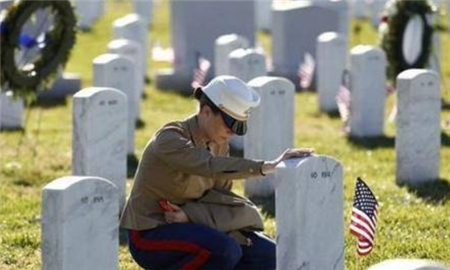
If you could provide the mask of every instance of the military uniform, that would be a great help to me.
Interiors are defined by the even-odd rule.
[[[208,140],[198,123],[198,116],[194,115],[184,121],[170,123],[161,128],[148,143],[141,158],[135,178],[134,185],[121,217],[121,227],[128,230],[130,252],[136,262],[145,269],[178,270],[245,270],[275,270],[275,243],[259,232],[263,230],[263,222],[257,207],[246,198],[236,195],[231,191],[232,179],[240,179],[262,175],[263,161],[245,159],[228,156],[228,145],[218,145]],[[203,89],[205,95],[211,99],[210,107],[219,106],[224,110],[220,113],[226,125],[236,134],[243,135],[246,130],[246,121],[250,108],[259,105],[259,96],[247,87],[244,82],[232,77],[218,77]],[[181,208],[188,218],[189,222],[166,223],[164,212],[159,203],[161,199],[166,199]]]
[[[166,199],[182,208],[191,222],[203,224],[224,232],[232,232],[240,229],[253,230],[263,230],[263,223],[257,209],[250,201],[231,192],[231,179],[237,179],[261,175],[261,169],[262,161],[257,161],[224,156],[228,154],[228,146],[208,145],[206,139],[199,129],[196,116],[192,116],[185,121],[169,123],[156,133],[145,149],[137,171],[133,188],[122,215],[121,227],[134,230],[141,230],[152,229],[161,224],[165,224],[163,211],[158,203],[159,199]]]

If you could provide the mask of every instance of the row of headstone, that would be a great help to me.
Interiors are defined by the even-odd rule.
[[[249,0],[236,1],[220,0],[216,1],[170,1],[171,21],[171,37],[175,58],[173,69],[159,70],[156,75],[156,87],[159,89],[169,89],[189,93],[193,90],[190,87],[193,77],[193,71],[198,65],[198,60],[200,56],[207,59],[211,62],[212,67],[207,75],[207,80],[215,74],[214,69],[214,48],[216,39],[220,36],[233,33],[244,37],[248,40],[250,48],[254,46],[255,35],[254,12],[254,2]],[[200,17],[203,18],[201,20],[195,19]]]
[[[355,46],[351,51],[350,64],[351,88],[351,115],[349,120],[350,124],[350,136],[357,137],[374,137],[383,135],[384,121],[384,113],[386,94],[386,69],[387,63],[385,53],[379,48],[363,45]]]
[[[344,71],[347,66],[347,51],[345,38],[341,34],[334,32],[327,32],[320,35],[317,40],[317,51],[316,55],[317,61],[317,89],[319,102],[319,110],[325,112],[331,113],[337,111],[338,109],[336,101],[336,97],[342,84]]]
[[[135,64],[141,65],[139,70],[144,73],[142,74],[144,82],[147,77],[148,63],[148,33],[147,28],[145,22],[139,15],[134,13],[135,14],[129,14],[114,21],[113,24],[114,39],[126,39],[135,42],[140,45],[140,49],[131,49],[132,45],[128,45],[129,49],[124,49],[123,54],[137,54],[130,51],[136,50],[134,51],[140,50],[140,54],[141,60]],[[140,88],[141,94],[143,94],[144,88]],[[126,50],[129,52],[124,52]]]
[[[103,87],[93,87],[83,89],[75,94],[73,100],[72,171],[73,175],[102,177],[111,181],[117,187],[119,194],[118,202],[121,210],[125,201],[125,184],[127,177],[127,124],[128,120],[127,97],[124,93],[116,89]]]
[[[308,1],[293,1],[284,3],[273,6],[272,17],[272,57],[273,65],[271,73],[273,75],[287,78],[297,84],[298,80],[298,71],[299,65],[303,60],[305,54],[307,53],[316,58],[316,51],[317,37],[324,32],[339,32],[341,28],[340,25],[340,17],[338,12],[329,8],[312,3]]]
[[[134,154],[134,139],[136,119],[138,118],[138,109],[140,101],[140,94],[137,89],[135,79],[136,77],[134,64],[130,59],[116,54],[104,54],[97,57],[93,60],[93,86],[102,87],[108,87],[116,89],[120,91],[126,95],[127,99],[128,116],[126,125],[127,129],[127,142],[128,140],[127,152],[130,156]]]
[[[294,101],[295,87],[291,82],[284,78],[264,76],[255,78],[247,84],[256,91],[257,91],[261,98],[261,104],[253,111],[251,116],[247,123],[248,127],[247,133],[244,137],[244,157],[251,159],[272,160],[278,157],[278,155],[288,148],[292,148],[294,143]],[[248,197],[255,199],[261,199],[273,196],[274,192],[275,175],[270,176],[254,178],[245,181],[245,192]]]
[[[234,34],[230,34],[228,35],[223,35],[216,39],[215,46],[215,70],[217,75],[230,75],[239,78],[245,82],[248,82],[254,78],[267,75],[266,62],[265,56],[259,49],[249,48],[249,41],[244,37]],[[230,145],[237,150],[242,151],[244,147],[243,136],[233,136],[230,141]]]
[[[156,85],[158,89],[169,89],[181,91],[191,91],[189,87],[193,77],[193,71],[197,67],[199,56],[208,59],[216,68],[214,53],[215,40],[220,36],[234,33],[247,39],[249,48],[254,46],[255,32],[255,5],[263,4],[245,0],[232,2],[223,0],[221,1],[174,1],[170,2],[171,14],[171,33],[175,59],[173,69],[158,71],[156,77]],[[273,67],[270,75],[286,77],[293,82],[297,82],[298,67],[305,54],[309,53],[315,57],[316,51],[316,38],[324,32],[331,31],[341,33],[346,43],[349,32],[349,25],[348,4],[342,0],[310,1],[300,0],[296,1],[277,2],[271,7],[272,53]],[[211,68],[207,78],[223,74],[221,70]],[[268,5],[271,1],[256,1]],[[201,15],[203,20],[191,20]],[[315,23],[310,23],[318,18],[322,18]],[[208,20],[208,24],[203,23]]]

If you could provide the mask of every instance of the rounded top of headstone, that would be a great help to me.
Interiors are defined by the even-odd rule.
[[[238,39],[238,35],[236,34],[226,34],[228,35],[223,35],[218,37],[216,40],[216,44],[226,44],[234,41]]]
[[[122,27],[127,25],[130,24],[138,22],[142,23],[143,22],[139,15],[140,14],[132,13],[127,15],[126,15],[118,19],[117,19],[113,22],[113,26],[116,27]]]
[[[108,45],[108,49],[118,49],[122,47],[129,46],[132,44],[137,44],[136,42],[128,39],[120,38],[119,39],[115,39],[109,42]]]
[[[94,58],[93,63],[95,65],[102,65],[109,64],[120,65],[121,67],[125,66],[129,68],[134,65],[131,59],[123,55],[118,54],[114,53],[107,53]]]
[[[291,81],[287,79],[282,77],[266,76],[262,76],[253,79],[247,83],[249,86],[255,88],[260,88],[269,84],[283,84],[283,89],[287,90],[288,89],[295,91],[295,86]]]
[[[259,55],[264,56],[261,52],[260,50],[252,48],[249,49],[245,49],[241,48],[239,49],[234,50],[229,54],[229,58],[241,58],[250,55]]]
[[[107,185],[115,187],[115,185],[111,182],[103,178],[90,176],[66,176],[57,179],[51,182],[44,186],[43,190],[64,190],[69,188],[74,185],[87,183],[86,182],[88,181],[93,182],[93,181],[98,182],[104,185]]]
[[[116,89],[107,87],[89,87],[83,89],[74,94],[74,99],[81,98],[90,98],[96,96],[100,94],[106,94],[110,95],[119,96],[123,99],[126,99],[126,95],[122,92]]]
[[[114,60],[119,58],[121,56],[117,54],[107,53],[98,56],[94,58],[93,63],[96,64],[105,64],[110,62]]]
[[[321,42],[328,42],[336,40],[340,40],[344,38],[338,33],[336,32],[325,32],[318,36],[318,41]]]
[[[428,76],[432,76],[438,78],[438,74],[435,71],[426,69],[411,69],[401,72],[397,77],[397,79],[402,80],[410,80],[424,75]]]
[[[308,7],[312,7],[312,5],[311,1],[274,1],[273,3],[272,10],[275,11],[285,11],[298,9]]]
[[[295,169],[301,166],[301,165],[305,165],[308,163],[312,163],[316,162],[319,160],[325,161],[324,160],[335,162],[335,163],[340,165],[341,163],[337,160],[330,156],[324,155],[318,155],[314,154],[310,156],[303,158],[295,158],[286,160],[282,162],[277,165],[277,169]]]
[[[228,35],[223,35],[218,37],[215,42],[215,44],[219,46],[228,44],[237,43],[244,47],[248,47],[249,46],[249,42],[247,38],[246,37],[235,34],[226,34]]]
[[[367,45],[357,45],[351,49],[351,55],[354,56],[362,56],[369,57],[369,59],[381,59],[385,60],[386,58],[385,53],[381,48],[373,46]]]
[[[428,260],[416,259],[393,259],[389,260],[386,260],[371,267],[367,270],[450,270],[444,267],[436,262]]]
[[[357,45],[351,49],[351,54],[364,54],[370,52],[376,48],[374,46],[366,45]]]

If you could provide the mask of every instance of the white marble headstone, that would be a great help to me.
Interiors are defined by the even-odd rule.
[[[153,5],[153,1],[155,0],[133,0],[133,2],[134,12],[138,14],[142,18],[145,23],[148,28],[152,25]]]
[[[331,269],[344,270],[344,250],[343,185],[343,169],[341,164],[333,158],[325,156],[312,156],[304,159],[293,159],[285,161],[277,166],[276,176],[277,180],[276,191],[277,258],[277,269],[291,270],[304,269]]]
[[[342,79],[343,73],[346,67],[347,55],[346,42],[342,35],[335,32],[327,32],[320,35],[317,40],[317,86],[319,101],[319,107],[320,111],[329,112],[334,112],[338,110],[336,102],[336,96],[342,83]]]
[[[351,51],[351,61],[350,65],[351,75],[351,104],[350,127],[350,135],[356,137],[374,137],[383,135],[385,102],[386,96],[386,65],[387,65],[385,53],[379,48],[363,45],[355,46]]]
[[[441,102],[440,81],[438,75],[433,71],[417,69],[406,70],[397,76],[397,112],[396,125],[397,131],[396,135],[397,183],[402,184],[408,183],[414,184],[426,181],[435,180],[439,177],[440,150],[441,144],[441,128],[440,124]]]
[[[349,0],[350,8],[351,13],[354,18],[364,19],[369,17],[369,5],[368,1],[364,0]]]
[[[127,153],[133,156],[134,152],[135,121],[138,117],[138,109],[140,101],[140,95],[137,88],[135,79],[136,77],[134,65],[129,58],[115,54],[103,54],[93,59],[93,86],[100,87],[108,87],[116,89],[124,93],[127,97],[128,118],[127,127]]]
[[[118,257],[119,243],[118,239],[119,217],[118,191],[114,184],[105,179],[91,176],[84,177],[74,176],[68,176],[57,179],[48,184],[42,190],[42,270],[75,270],[86,269],[93,270],[118,269]]]
[[[7,92],[5,93],[0,93],[0,129],[20,129],[24,127],[23,118],[24,105],[24,101],[20,98],[12,98],[12,92]]]
[[[142,59],[141,63],[145,76],[147,76],[147,66],[148,68],[147,60],[149,47],[148,46],[148,31],[144,21],[138,14],[133,13],[117,19],[113,22],[114,34],[114,39],[128,39],[136,42],[141,45]]]
[[[295,87],[291,82],[284,78],[263,76],[253,79],[247,84],[256,91],[257,91],[261,98],[261,103],[252,113],[247,123],[248,127],[247,133],[244,137],[244,157],[249,159],[272,160],[278,157],[284,151],[288,148],[292,148],[294,136],[294,99]],[[255,198],[258,197],[262,198],[272,196],[274,192],[274,175],[269,175],[265,177],[252,178],[245,181],[245,192],[247,196]]]
[[[346,40],[348,39],[350,22],[349,17],[349,10],[350,6],[347,0],[295,0],[298,1],[306,1],[310,2],[310,4],[328,9],[334,12],[338,15],[339,20],[338,27],[338,31]],[[361,1],[363,0],[358,0]]]
[[[230,75],[229,59],[229,54],[233,51],[240,48],[248,48],[250,42],[246,38],[235,34],[230,34],[226,35],[223,35],[217,38],[215,42],[215,61],[214,59],[215,65],[215,76],[224,75]]]
[[[316,53],[317,37],[324,32],[332,31],[335,32],[339,31],[339,17],[337,13],[327,8],[314,5],[307,1],[287,1],[273,6],[272,17],[272,52],[273,70],[271,74],[290,79],[293,83],[298,84],[298,72],[299,64],[304,61],[304,56],[307,52],[316,59]]]
[[[254,11],[254,0],[246,0],[233,1],[225,0],[203,1],[188,1],[170,1],[171,23],[171,40],[175,59],[173,69],[167,69],[159,70],[156,75],[156,87],[159,89],[167,89],[190,93],[192,92],[191,85],[193,77],[193,71],[197,66],[199,56],[208,59],[211,63],[211,68],[207,76],[206,82],[215,75],[214,68],[214,52],[215,40],[220,36],[233,33],[247,38],[250,46],[254,46],[255,36]]]
[[[127,39],[116,39],[108,43],[108,52],[121,55],[126,57],[130,59],[133,63],[135,67],[136,72],[136,86],[140,94],[136,96],[139,100],[137,110],[137,117],[140,117],[140,101],[141,95],[145,89],[145,74],[146,70],[143,67],[143,54],[141,45],[135,41]],[[136,118],[137,121],[140,118]]]
[[[271,15],[272,4],[273,0],[255,0],[255,22],[257,30],[266,31],[270,31],[271,29],[271,19],[272,13]]]
[[[234,76],[244,81],[244,82],[248,82],[254,78],[267,75],[266,63],[266,59],[264,54],[257,49],[238,49],[231,52],[228,59],[229,71],[230,71],[228,75]],[[243,140],[243,136],[234,135],[230,141],[230,145],[236,149],[243,150],[244,144]]]
[[[245,82],[248,82],[256,77],[267,76],[266,62],[266,58],[264,54],[260,50],[251,48],[253,49],[239,49],[232,51],[229,55],[228,61],[229,61],[230,72],[228,75],[234,76],[239,78]]]
[[[390,260],[386,260],[379,263],[368,268],[367,270],[450,270],[439,263],[429,260],[417,259],[392,259]]]
[[[119,191],[120,204],[120,210],[123,206],[125,201],[125,187],[127,167],[127,99],[124,93],[115,89],[103,87],[93,87],[83,89],[75,94],[73,100],[73,131],[72,154],[72,169],[73,175],[88,176],[96,176],[106,178],[116,185]]]
[[[78,18],[78,24],[81,29],[87,30],[91,29],[94,23],[99,17],[103,12],[104,6],[104,0],[74,0],[75,7]]]

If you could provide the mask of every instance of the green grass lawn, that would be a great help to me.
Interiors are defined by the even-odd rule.
[[[295,96],[295,147],[314,147],[318,153],[330,155],[341,161],[344,167],[345,215],[345,264],[347,270],[360,270],[386,259],[399,257],[436,259],[450,264],[450,129],[443,130],[443,145],[441,149],[441,178],[436,184],[415,188],[400,187],[395,184],[395,152],[394,147],[395,125],[386,121],[384,138],[360,141],[349,141],[341,130],[342,126],[341,119],[318,113],[316,93],[302,92]],[[41,191],[44,185],[57,178],[71,174],[72,110],[72,100],[68,98],[67,103],[55,106],[33,106],[26,109],[26,127],[24,131],[4,132],[0,134],[1,159],[0,212],[0,244],[1,256],[0,269],[6,270],[19,269],[37,270],[41,267],[40,215]],[[355,239],[348,234],[348,226],[353,196],[355,180],[357,176],[363,177],[378,197],[381,206],[375,250],[363,259],[356,256]],[[81,73],[84,88],[92,84],[92,59],[105,52],[112,35],[112,21],[131,11],[131,5],[125,1],[109,1],[105,15],[90,33],[79,33],[67,71]],[[146,125],[136,131],[136,155],[140,155],[147,141],[160,126],[173,119],[185,118],[196,110],[196,103],[190,98],[171,93],[157,91],[152,82],[146,86],[147,98],[142,100],[142,118]],[[170,45],[167,2],[157,1],[155,5],[154,26],[150,31],[150,39],[160,41],[163,46]],[[446,33],[442,38],[444,48],[442,52],[445,99],[450,100],[449,86],[450,72],[450,51],[446,49],[450,44],[450,37]],[[377,32],[366,22],[362,22],[361,33],[357,36],[353,35],[350,42],[353,46],[358,43],[373,44],[377,43]],[[132,261],[125,247],[120,248],[120,269],[139,269]],[[265,215],[267,231],[271,236],[275,236],[275,221],[271,216]],[[270,35],[260,33],[258,37],[268,53],[270,46]],[[150,73],[168,65],[159,63],[150,63]],[[450,119],[449,109],[442,111],[443,124]],[[387,116],[394,101],[394,97],[389,97],[386,108]],[[243,187],[241,180],[235,182],[236,191],[242,193]],[[133,185],[130,178],[128,189]],[[352,22],[352,30],[357,22]]]

